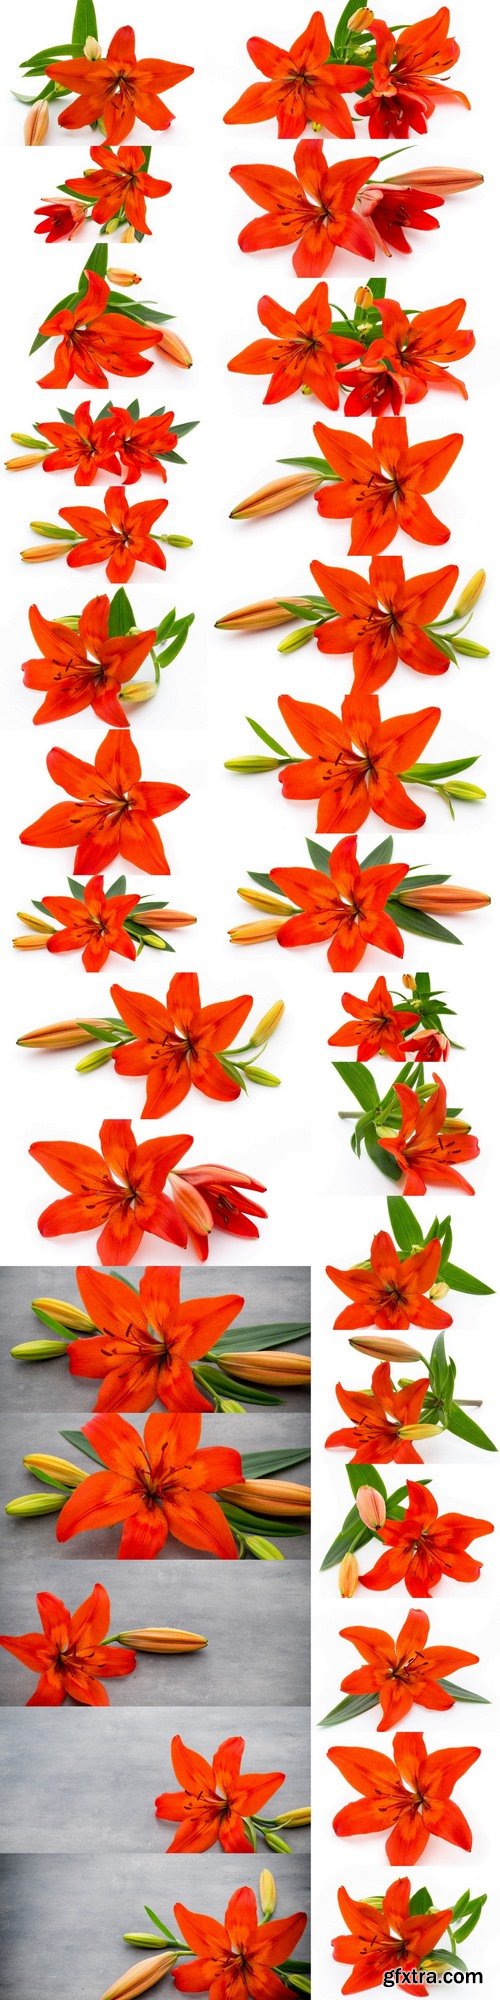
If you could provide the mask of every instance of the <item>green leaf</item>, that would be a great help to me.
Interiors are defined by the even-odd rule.
[[[356,1496],[361,1486],[368,1485],[374,1487],[386,1501],[387,1497],[387,1490],[381,1475],[374,1466],[365,1464],[361,1465],[350,1464],[345,1467],[353,1495]]]
[[[385,1177],[395,1181],[401,1181],[401,1169],[391,1153],[387,1152],[379,1143],[377,1139],[371,1131],[367,1131],[363,1134],[365,1149],[371,1161]]]
[[[316,473],[322,478],[332,478],[331,468],[325,458],[317,456],[306,456],[300,457],[280,458],[277,462],[284,465],[288,465],[312,471]]]
[[[285,892],[279,888],[268,874],[266,874],[248,871],[250,881],[255,882],[257,886],[270,891],[274,894],[282,897],[286,901]]]
[[[270,748],[281,756],[287,758],[289,753],[251,717],[247,715],[246,719],[253,732]]]
[[[106,277],[108,266],[108,244],[97,243],[87,257],[80,279],[80,286],[84,291],[87,287],[87,273],[92,270],[100,276]]]
[[[431,1895],[425,1886],[423,1886],[411,1896],[409,1904],[409,1910],[412,1915],[424,1915],[433,1905],[433,1900]]]
[[[61,1430],[60,1435],[67,1442],[97,1463],[102,1468],[103,1462],[88,1440],[81,1431],[71,1431]]]
[[[174,1935],[165,1925],[152,1909],[148,1906],[144,1906],[146,1913],[150,1919],[168,1940],[172,1944],[177,1942]]]
[[[452,1921],[454,1922],[462,1916],[468,1908],[470,1899],[470,1892],[468,1888],[458,1900],[452,1910]]]
[[[191,626],[194,620],[194,613],[190,613],[178,621],[170,644],[166,649],[156,656],[158,664],[161,670],[171,664],[181,651],[186,641]]]
[[[377,1693],[357,1696],[347,1696],[319,1722],[319,1727],[334,1727],[346,1721],[350,1722],[378,1704],[379,1698]]]
[[[497,1448],[487,1435],[468,1415],[464,1410],[453,1403],[447,1415],[447,1429],[454,1435],[479,1448],[494,1452]]]
[[[448,1262],[440,1272],[440,1277],[449,1285],[450,1289],[461,1293],[473,1295],[494,1295],[494,1289],[455,1265]]]
[[[314,868],[325,875],[330,875],[330,852],[311,839],[307,839],[306,845]]]
[[[88,36],[98,41],[98,29],[96,13],[92,0],[77,0],[73,24],[72,38],[74,43],[83,48]]]
[[[360,864],[362,871],[372,867],[385,865],[391,861],[393,850],[393,840],[390,835],[364,858]]]
[[[310,1454],[310,1448],[308,1444],[300,1448],[246,1453],[242,1455],[243,1470],[245,1479],[257,1479],[261,1477],[272,1477],[309,1460]]]
[[[135,616],[129,599],[124,589],[120,587],[111,599],[108,622],[108,633],[110,638],[127,635],[132,627],[135,626]]]
[[[400,901],[397,897],[390,897],[386,907],[400,929],[423,937],[459,945],[462,941],[428,914]]]
[[[211,1355],[215,1358],[228,1353],[265,1350],[284,1345],[310,1335],[310,1323],[280,1323],[250,1327],[243,1326],[236,1329],[229,1328],[212,1347]]]
[[[455,1933],[455,1938],[458,1943],[464,1942],[475,1928],[479,1920],[482,1910],[487,1899],[487,1895],[482,1895],[471,1902],[468,1915],[464,1923]]]
[[[342,1080],[351,1091],[365,1112],[372,1112],[377,1110],[379,1106],[379,1092],[371,1072],[363,1063],[339,1061],[332,1065]]]
[[[435,1951],[427,1955],[426,1963],[430,1968],[440,1966],[452,1967],[454,1971],[459,1971],[466,1973],[467,1969],[464,1963],[455,1952],[448,1951],[439,1944]]]
[[[423,1234],[421,1226],[407,1201],[401,1196],[389,1196],[386,1201],[394,1237],[398,1246],[406,1256],[411,1255],[415,1246],[423,1243]]]
[[[438,1683],[446,1693],[452,1696],[454,1700],[464,1703],[471,1703],[483,1705],[490,1705],[489,1699],[481,1696],[469,1690],[458,1685],[452,1680],[441,1677]],[[453,1913],[454,1918],[458,1913],[455,1909]]]
[[[108,899],[113,896],[121,896],[126,894],[126,877],[122,875],[106,889],[105,895]]]

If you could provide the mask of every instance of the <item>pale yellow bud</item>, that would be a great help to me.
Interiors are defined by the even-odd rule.
[[[343,1559],[339,1567],[338,1581],[340,1595],[344,1598],[350,1598],[354,1596],[358,1585],[359,1575],[359,1570],[356,1557],[350,1552]]]
[[[8,1516],[21,1519],[26,1518],[33,1518],[60,1511],[65,1502],[65,1496],[61,1493],[50,1493],[44,1494],[32,1494],[24,1495],[14,1499],[6,1504],[5,1511]]]
[[[159,1982],[169,1972],[177,1962],[178,1954],[175,1950],[167,1950],[142,1959],[128,1969],[102,1996],[102,2000],[134,2000]]]
[[[98,41],[94,37],[89,35],[85,42],[83,50],[84,57],[90,62],[98,60],[102,57],[102,48]]]
[[[270,1008],[258,1023],[249,1039],[249,1046],[256,1047],[269,1040],[279,1025],[284,1015],[285,1005],[284,1001],[278,1001]]]
[[[13,1347],[10,1351],[12,1358],[19,1359],[24,1362],[33,1361],[37,1362],[46,1360],[50,1358],[58,1358],[67,1352],[69,1342],[62,1340],[50,1340],[37,1340],[21,1343]]]
[[[482,593],[486,580],[486,573],[484,569],[479,569],[464,588],[453,608],[453,617],[460,618],[465,617],[474,607]]]
[[[51,1477],[62,1486],[72,1489],[82,1483],[88,1476],[86,1472],[70,1462],[56,1455],[37,1452],[26,1454],[23,1459],[23,1465],[35,1474],[39,1472]]]
[[[283,916],[296,913],[295,906],[287,902],[283,897],[261,890],[256,887],[248,888],[238,888],[238,894],[242,900],[247,902],[253,907],[269,913],[282,913]]]
[[[406,1441],[418,1441],[440,1435],[442,1426],[422,1423],[420,1424],[405,1426],[400,1428],[398,1434],[400,1438]]]
[[[46,101],[42,101],[30,107],[25,120],[23,129],[25,146],[39,146],[43,144],[47,135],[49,124],[49,109]]]
[[[283,1827],[297,1827],[309,1825],[311,1822],[311,1807],[303,1807],[283,1813],[277,1816],[277,1824]]]
[[[375,1530],[383,1526],[386,1518],[386,1505],[383,1495],[376,1489],[368,1484],[358,1489],[355,1502],[360,1518],[364,1525],[371,1530]]]
[[[429,1297],[434,1301],[439,1301],[447,1296],[450,1288],[444,1280],[440,1280],[435,1282],[431,1287],[429,1293]]]
[[[270,1870],[265,1867],[261,1872],[259,1879],[259,1893],[262,1912],[263,1916],[267,1918],[272,1917],[276,1908],[277,1902],[277,1892],[275,1880]]]
[[[122,230],[121,241],[128,243],[135,241],[136,232],[134,228],[130,223]]]
[[[95,1324],[91,1318],[79,1308],[72,1304],[58,1299],[40,1297],[32,1300],[32,1309],[37,1315],[45,1314],[64,1328],[81,1333],[95,1331]]]

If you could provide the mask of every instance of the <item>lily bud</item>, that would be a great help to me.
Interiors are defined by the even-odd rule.
[[[60,1511],[65,1503],[65,1495],[61,1493],[47,1493],[42,1495],[34,1494],[24,1495],[14,1499],[6,1504],[5,1511],[7,1515],[17,1518],[33,1518]]]
[[[381,1336],[363,1336],[350,1337],[349,1344],[354,1350],[381,1361],[388,1360],[421,1360],[420,1350],[396,1338]]]
[[[450,780],[443,783],[441,788],[447,796],[456,798],[465,802],[475,802],[483,800],[487,797],[484,790],[470,783]]]
[[[118,1643],[141,1652],[159,1654],[179,1654],[190,1653],[205,1648],[208,1643],[207,1638],[192,1632],[170,1628],[152,1627],[120,1632],[116,1635]]]
[[[131,242],[135,241],[136,234],[135,229],[130,223],[122,230],[121,241],[124,242]]]
[[[245,1544],[248,1548],[253,1556],[260,1560],[284,1560],[282,1553],[279,1549],[268,1540],[258,1536],[245,1534]]]
[[[245,1415],[244,1406],[234,1399],[226,1397],[220,1397],[220,1412],[224,1414],[237,1415]]]
[[[35,936],[28,936],[22,935],[12,940],[13,947],[20,950],[36,950],[46,948],[49,939],[54,931],[47,929],[47,931]]]
[[[102,2000],[133,2000],[159,1982],[176,1964],[179,1954],[174,1950],[159,1952],[139,1961],[127,1970],[102,1996]]]
[[[284,640],[280,642],[277,650],[281,653],[286,653],[293,652],[300,649],[312,640],[315,635],[315,629],[310,622],[296,631],[286,636]]]
[[[231,510],[230,519],[247,520],[276,513],[283,510],[301,500],[317,489],[322,477],[316,472],[297,473],[291,476],[279,478],[254,493]]]
[[[417,991],[416,985],[416,981],[412,975],[408,974],[402,974],[402,983],[406,990],[413,992]]]
[[[311,1821],[311,1807],[304,1807],[282,1813],[276,1816],[276,1823],[280,1826],[297,1827],[310,1825]]]
[[[374,1531],[384,1525],[386,1518],[386,1504],[383,1495],[376,1489],[368,1484],[359,1487],[355,1501],[356,1507],[361,1520],[366,1527]]]
[[[486,580],[486,573],[484,569],[479,569],[464,588],[453,608],[452,616],[460,619],[466,616],[474,608],[482,593]]]
[[[102,55],[102,49],[97,39],[89,35],[84,43],[83,52],[84,57],[89,61],[95,61],[100,59]]]
[[[119,218],[115,215],[103,226],[103,234],[107,236],[116,232],[119,226]]]
[[[280,1350],[242,1352],[234,1355],[225,1353],[223,1359],[224,1371],[244,1383],[272,1388],[309,1386],[311,1376],[311,1360],[309,1355],[298,1355]]]
[[[94,1041],[94,1036],[76,1019],[53,1024],[41,1029],[28,1032],[25,1036],[18,1038],[16,1045],[23,1048],[47,1051],[52,1051],[75,1048]],[[105,1030],[109,1024],[103,1019],[93,1022],[96,1029]]]
[[[5,468],[8,470],[14,470],[29,469],[36,465],[40,465],[42,459],[44,455],[44,451],[42,450],[38,453],[27,453],[21,456],[13,458],[5,462]]]
[[[40,1297],[32,1301],[32,1310],[37,1314],[45,1314],[65,1328],[82,1334],[95,1331],[95,1322],[79,1308],[65,1301],[50,1298]]]
[[[157,354],[162,354],[176,365],[186,368],[192,367],[192,357],[188,348],[180,337],[172,332],[163,329],[161,340],[156,350]]]
[[[108,268],[107,275],[107,282],[112,286],[117,286],[124,289],[129,288],[141,282],[140,274],[133,273],[126,270],[112,268]]]
[[[155,538],[164,542],[169,546],[181,549],[190,548],[194,545],[192,539],[184,535],[172,534]]]
[[[23,562],[32,563],[50,561],[66,555],[70,552],[74,545],[74,539],[66,541],[61,540],[51,543],[47,541],[42,548],[34,547],[20,552]]]
[[[344,1599],[353,1597],[357,1589],[359,1577],[359,1570],[356,1558],[353,1553],[347,1553],[343,1559],[339,1567],[338,1581],[340,1594]]]
[[[363,31],[367,30],[372,23],[374,18],[372,10],[365,7],[357,10],[348,20],[348,28],[350,32]]]
[[[10,1349],[11,1357],[23,1361],[42,1361],[52,1358],[58,1358],[67,1352],[69,1343],[62,1340],[38,1340],[19,1344]]]
[[[421,1424],[411,1425],[399,1428],[398,1436],[406,1441],[417,1441],[437,1436],[442,1434],[442,1426],[423,1423]]]
[[[262,600],[224,616],[215,621],[215,628],[231,632],[243,632],[271,629],[291,621],[296,614],[295,605],[300,609],[298,600],[289,600],[294,609],[287,609],[276,597],[269,600]]]
[[[23,1458],[23,1465],[35,1474],[38,1472],[53,1479],[62,1486],[72,1489],[82,1483],[88,1476],[85,1471],[63,1458],[56,1455],[38,1452],[26,1454]]]
[[[228,934],[230,941],[245,945],[251,945],[277,937],[286,919],[282,917],[281,919],[269,920],[243,926],[239,926],[229,930]]]
[[[412,907],[422,910],[430,914],[439,915],[461,914],[490,905],[491,897],[478,891],[449,884],[410,887],[406,889],[403,881],[398,890],[398,898]]]
[[[309,1518],[311,1500],[310,1489],[296,1483],[262,1478],[256,1481],[244,1480],[221,1490],[219,1497],[231,1505],[237,1505],[252,1513],[268,1515],[270,1511],[277,1516],[284,1518]]]
[[[354,295],[355,300],[355,304],[358,308],[369,310],[374,304],[373,294],[368,286],[359,286]]]
[[[122,699],[133,703],[140,704],[153,698],[157,692],[157,683],[154,681],[140,681],[126,686],[121,689]]]
[[[296,908],[282,897],[253,887],[249,888],[239,888],[237,892],[241,899],[247,902],[253,907],[270,912],[283,913],[283,916],[290,914],[296,914]]]
[[[256,1047],[269,1040],[279,1025],[284,1015],[285,1005],[284,1001],[278,1001],[270,1008],[258,1023],[249,1039],[249,1047]]]
[[[273,1916],[277,1903],[277,1892],[275,1880],[270,1870],[266,1868],[261,1871],[259,1879],[259,1893],[262,1913],[265,1918],[269,1918]]]
[[[447,1296],[450,1288],[445,1281],[441,1280],[432,1285],[429,1292],[429,1297],[434,1301],[439,1301]]]
[[[47,102],[43,100],[30,107],[23,125],[24,143],[28,146],[39,146],[43,144],[47,135],[49,124],[49,111]]]
[[[384,182],[386,186],[420,190],[445,196],[470,189],[482,184],[485,178],[482,174],[466,169],[439,167],[413,169],[404,174],[393,176]]]
[[[152,926],[156,929],[175,929],[195,924],[198,919],[190,914],[168,908],[164,909],[143,911],[138,908],[133,911],[133,924],[142,924],[149,930]]]

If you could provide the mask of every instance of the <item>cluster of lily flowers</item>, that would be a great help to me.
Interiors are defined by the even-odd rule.
[[[124,1943],[150,1953],[128,1968],[106,1991],[101,2000],[131,2000],[172,1975],[174,1987],[180,1992],[218,1993],[228,2000],[244,2000],[252,1991],[268,2000],[286,2000],[286,1993],[311,1993],[310,1962],[296,1958],[295,1949],[305,1931],[307,1918],[304,1912],[276,1918],[278,1895],[276,1881],[267,1866],[259,1874],[257,1899],[254,1889],[245,1885],[232,1893],[222,1921],[176,1903],[173,1914],[180,1938],[148,1904],[145,1913],[155,1927],[152,1932],[135,1931],[124,1934]],[[211,1767],[205,1764],[205,1779]]]
[[[71,176],[59,189],[62,200],[48,199],[34,212],[43,219],[36,225],[35,234],[44,235],[47,242],[51,243],[73,237],[88,219],[101,226],[100,234],[108,235],[121,228],[123,241],[142,241],[144,236],[151,234],[147,219],[146,200],[164,197],[171,191],[171,183],[149,174],[151,147],[120,146],[115,150],[107,143],[91,146],[89,155],[95,167],[85,169],[82,176]]]

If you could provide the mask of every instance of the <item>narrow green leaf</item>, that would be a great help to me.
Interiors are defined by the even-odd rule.
[[[384,1150],[371,1131],[365,1131],[364,1136],[364,1145],[369,1158],[382,1174],[393,1181],[399,1181],[401,1177],[401,1169],[392,1154]]]
[[[349,1464],[346,1468],[349,1483],[354,1496],[356,1496],[360,1488],[364,1485],[373,1486],[386,1501],[387,1499],[387,1490],[381,1475],[373,1465],[360,1465]]]
[[[423,1244],[423,1234],[421,1226],[407,1201],[401,1196],[387,1196],[387,1203],[389,1216],[395,1240],[405,1256],[411,1255],[415,1245]]]
[[[332,1065],[342,1080],[351,1091],[365,1112],[372,1112],[377,1110],[379,1106],[379,1091],[370,1070],[363,1063],[338,1061]]]
[[[452,1696],[454,1700],[463,1703],[470,1703],[484,1705],[490,1705],[489,1699],[481,1696],[469,1690],[458,1685],[452,1680],[440,1677],[439,1684],[447,1694]],[[453,1916],[457,1916],[457,1911],[454,1909]]]
[[[88,37],[98,40],[98,24],[93,0],[77,0],[74,18],[72,35],[73,43],[83,48]]]
[[[461,1293],[473,1295],[494,1295],[494,1289],[454,1264],[448,1262],[440,1272],[440,1276],[449,1286],[451,1290]]]
[[[468,1415],[466,1411],[453,1404],[447,1415],[447,1428],[452,1434],[473,1445],[484,1450],[495,1452],[497,1448],[487,1435]]]
[[[88,1440],[81,1431],[71,1431],[61,1430],[60,1435],[68,1443],[80,1451],[102,1467],[103,1462]]]
[[[330,875],[330,855],[329,851],[311,839],[307,839],[306,843],[311,861],[314,868],[325,875]]]
[[[281,756],[286,759],[289,753],[267,732],[251,717],[247,715],[246,719],[253,732],[270,748]]]
[[[242,1461],[245,1479],[257,1479],[261,1477],[272,1477],[309,1460],[310,1454],[310,1447],[307,1443],[304,1447],[247,1453],[242,1455]]]
[[[379,1700],[378,1693],[356,1696],[347,1696],[331,1711],[321,1720],[318,1726],[322,1728],[329,1727],[334,1727],[346,1721],[350,1722],[377,1705]]]
[[[362,871],[372,867],[385,865],[390,862],[392,857],[394,844],[391,836],[389,836],[365,857],[360,864]]]
[[[124,589],[120,587],[111,598],[108,622],[108,632],[110,637],[126,636],[135,624],[135,616],[129,599]]]

